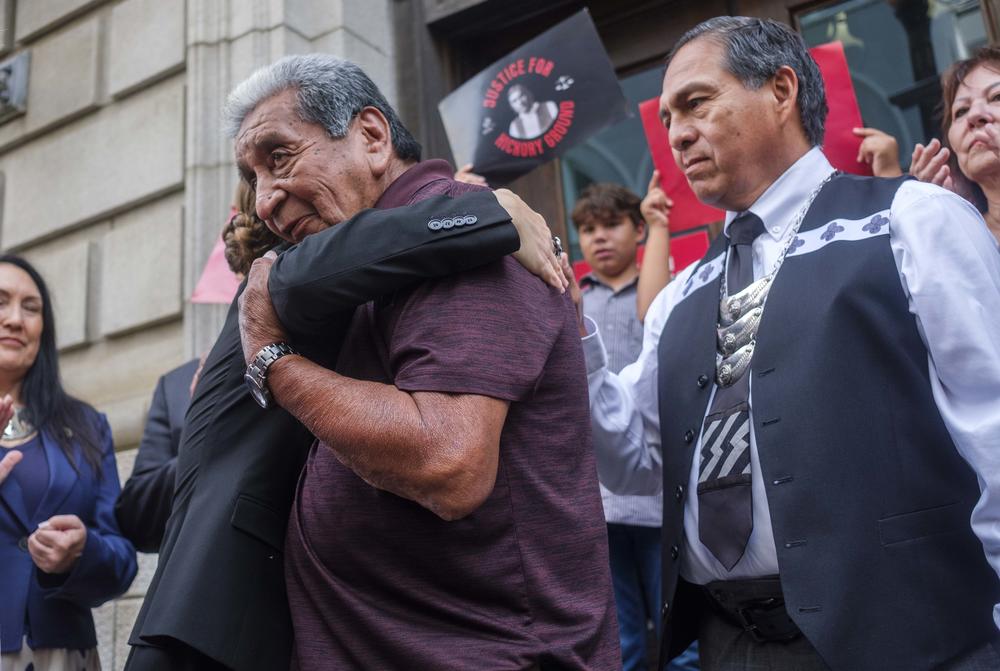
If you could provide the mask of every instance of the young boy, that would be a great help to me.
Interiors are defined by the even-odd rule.
[[[580,280],[584,313],[596,321],[607,345],[609,369],[615,372],[637,359],[642,345],[643,326],[637,315],[637,293],[639,274],[636,254],[647,230],[640,209],[640,198],[625,187],[609,183],[591,184],[583,191],[572,212],[572,220],[578,232],[582,254],[592,271]],[[616,496],[602,486],[601,490],[608,530],[611,569],[618,616],[624,671],[646,669],[647,619],[659,625],[659,612],[662,496]]]
[[[641,317],[655,296],[669,282],[669,215],[672,203],[659,185],[659,173],[654,171],[644,200],[623,186],[610,183],[591,184],[582,192],[571,214],[584,258],[592,270],[580,280],[584,314],[595,320],[604,338],[610,370],[617,372],[637,359],[642,346],[643,327]],[[646,670],[647,621],[652,621],[657,632],[660,624],[660,590],[662,496],[616,496],[601,485],[601,490],[608,530],[610,563],[617,609],[624,671]],[[667,667],[668,671],[687,671],[698,668],[697,648],[693,646]],[[640,275],[637,260],[637,250],[649,228],[645,254],[649,261]]]

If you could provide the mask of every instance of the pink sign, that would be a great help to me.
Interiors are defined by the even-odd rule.
[[[225,246],[221,236],[213,248],[208,260],[191,298],[191,303],[227,304],[231,303],[237,292],[240,281],[229,268],[224,255]]]

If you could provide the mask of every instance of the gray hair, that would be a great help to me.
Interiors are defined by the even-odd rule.
[[[781,23],[773,20],[736,16],[723,16],[706,20],[684,34],[672,49],[667,60],[667,65],[682,46],[700,37],[713,39],[726,49],[725,67],[748,89],[757,90],[776,74],[780,67],[787,66],[794,70],[799,84],[797,103],[803,128],[810,143],[815,146],[822,145],[828,108],[822,76],[800,35]]]
[[[420,161],[421,146],[405,127],[377,87],[361,68],[352,62],[326,54],[289,55],[268,66],[259,69],[235,88],[227,98],[223,111],[226,133],[234,138],[246,117],[263,101],[288,89],[297,90],[298,115],[302,120],[323,126],[333,138],[343,138],[347,133],[350,122],[362,109],[369,106],[379,110],[388,121],[392,144],[399,159]]]

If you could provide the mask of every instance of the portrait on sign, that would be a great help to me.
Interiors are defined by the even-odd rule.
[[[627,116],[626,102],[612,67],[588,13],[584,10],[539,36],[481,72],[443,100],[439,107],[457,165],[473,164],[473,171],[484,176],[494,185],[503,184],[560,155],[571,146],[586,139],[604,127]]]

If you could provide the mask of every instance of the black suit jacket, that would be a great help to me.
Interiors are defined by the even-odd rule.
[[[177,489],[156,572],[129,641],[133,645],[169,645],[178,640],[235,670],[288,669],[292,636],[283,575],[282,556],[286,526],[297,479],[313,437],[279,406],[262,411],[249,396],[243,381],[245,366],[237,325],[238,311],[234,300],[219,338],[208,356],[189,409],[177,463]],[[330,344],[342,342],[353,307],[415,281],[486,263],[518,249],[517,233],[490,191],[455,198],[437,197],[406,208],[362,212],[356,218],[314,235],[285,253],[316,269],[316,276],[291,292],[315,305],[317,314],[343,314],[343,320],[325,316],[294,341],[305,350],[330,352]],[[477,224],[434,231],[427,222],[466,214],[477,216]],[[291,294],[279,290],[273,298],[277,307]],[[279,259],[274,270],[280,279],[283,262]]]
[[[132,474],[124,485],[115,506],[115,512],[122,534],[134,544],[137,550],[144,552],[155,552],[159,549],[170,512],[174,493],[176,461],[185,415],[190,402],[190,385],[198,366],[198,360],[194,359],[161,376],[155,389]]]

